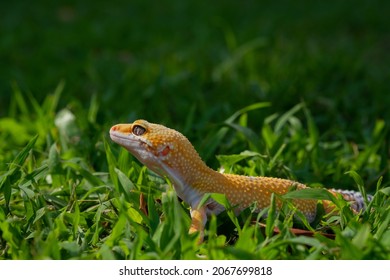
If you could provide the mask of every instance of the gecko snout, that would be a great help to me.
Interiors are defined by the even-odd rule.
[[[131,133],[131,125],[127,124],[118,124],[113,126],[112,126],[110,130],[110,132],[116,132],[127,133]]]

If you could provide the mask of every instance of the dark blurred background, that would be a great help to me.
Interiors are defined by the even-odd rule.
[[[32,94],[39,102],[62,81],[66,83],[60,106],[76,102],[88,106],[92,95],[96,95],[100,103],[99,117],[101,121],[128,120],[140,117],[181,125],[191,107],[196,112],[199,122],[224,120],[236,110],[253,102],[272,101],[272,111],[283,111],[302,101],[306,102],[319,124],[328,129],[330,125],[339,125],[341,129],[361,130],[364,126],[371,126],[376,118],[389,119],[390,90],[389,75],[390,20],[388,14],[390,7],[389,1],[220,1],[187,1],[167,0],[158,2],[140,1],[2,1],[0,5],[0,115],[5,116],[15,86]]]

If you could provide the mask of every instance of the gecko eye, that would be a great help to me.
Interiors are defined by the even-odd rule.
[[[135,125],[132,130],[132,133],[137,136],[139,136],[143,135],[146,131],[147,130],[143,127],[138,125]]]

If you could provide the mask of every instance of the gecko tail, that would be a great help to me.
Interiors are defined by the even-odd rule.
[[[352,202],[351,207],[354,211],[359,212],[365,209],[366,205],[363,197],[361,193],[357,191],[345,190],[335,189],[330,190],[334,192],[341,194],[346,201]],[[372,201],[373,197],[372,195],[367,195],[367,198],[368,202]]]

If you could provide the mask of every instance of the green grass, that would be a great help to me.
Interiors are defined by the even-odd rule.
[[[218,1],[211,3],[171,1],[162,6],[148,4],[143,1],[120,1],[114,6],[101,1],[91,3],[43,1],[27,9],[28,1],[0,4],[0,11],[8,11],[1,18],[0,67],[0,259],[386,259],[390,258],[390,226],[389,126],[390,118],[388,34],[388,1],[346,1],[330,3],[307,1],[275,3],[271,1],[247,1],[239,5],[234,1]],[[188,136],[206,162],[215,169],[223,166],[226,172],[256,176],[275,176],[297,180],[313,187],[333,187],[363,191],[375,195],[373,200],[359,217],[352,214],[346,204],[337,199],[340,214],[311,224],[296,224],[289,199],[297,196],[322,197],[320,189],[304,194],[290,193],[281,212],[276,212],[273,206],[263,211],[269,216],[265,219],[248,209],[237,218],[229,211],[217,217],[211,217],[207,225],[205,242],[198,246],[196,237],[187,233],[190,222],[188,205],[178,200],[169,182],[151,173],[122,148],[112,143],[108,137],[108,130],[114,123],[131,121],[137,117],[176,128]],[[288,230],[292,225],[335,234],[334,240],[316,233],[313,237],[296,236]],[[139,208],[141,194],[146,199],[149,215],[145,215]],[[257,218],[265,227],[253,224]],[[281,232],[274,234],[276,226]]]

